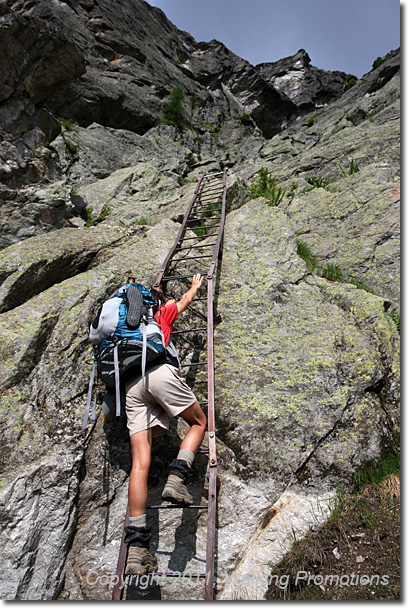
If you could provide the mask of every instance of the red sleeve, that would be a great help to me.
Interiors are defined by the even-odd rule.
[[[160,314],[160,318],[164,320],[168,325],[172,327],[173,322],[178,319],[178,310],[176,302],[166,306],[162,309],[161,310]]]

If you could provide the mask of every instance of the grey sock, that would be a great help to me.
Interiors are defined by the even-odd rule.
[[[145,514],[134,517],[129,516],[129,521],[131,526],[140,527],[146,527],[146,514]]]
[[[177,456],[177,459],[185,460],[188,464],[189,467],[192,467],[192,464],[195,457],[195,454],[188,450],[179,450],[179,452]]]

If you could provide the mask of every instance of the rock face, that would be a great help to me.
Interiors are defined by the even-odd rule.
[[[173,26],[162,12],[140,1],[81,0],[33,2],[8,0],[0,5],[2,81],[0,107],[0,186],[1,218],[0,286],[1,388],[0,544],[3,562],[0,583],[2,600],[109,600],[111,593],[126,505],[131,458],[125,416],[81,429],[92,359],[87,327],[95,309],[131,272],[147,285],[152,284],[175,238],[201,172],[228,167],[227,219],[216,297],[221,320],[215,329],[215,357],[219,487],[217,534],[217,599],[263,599],[271,575],[267,565],[277,563],[292,541],[327,519],[339,483],[348,489],[356,469],[376,459],[397,437],[399,426],[399,334],[393,320],[400,309],[399,213],[400,199],[400,55],[397,50],[345,92],[344,74],[315,69],[303,49],[289,59],[253,67],[216,41],[199,43]],[[198,509],[147,514],[161,571],[202,572],[206,545],[206,515]],[[203,584],[181,578],[143,587],[127,586],[126,599],[201,599]],[[168,438],[155,441],[148,502],[158,503],[169,466],[160,454],[167,442],[176,449],[186,430],[179,420],[173,424]],[[182,86],[186,94],[185,111],[193,129],[157,124],[171,89]],[[278,206],[265,197],[251,198],[250,188],[262,167],[276,178],[276,195],[282,193]],[[190,486],[196,502],[207,502],[207,459],[201,454],[195,460]],[[178,343],[181,358],[187,362],[204,351],[204,341]],[[240,119],[249,112],[256,126]],[[98,407],[105,388],[97,386]],[[205,271],[200,263],[186,272]],[[181,285],[174,289],[176,298],[186,289]]]
[[[299,112],[313,109],[320,107],[337,98],[344,90],[346,86],[346,74],[342,72],[327,72],[311,66],[309,55],[302,49],[293,56],[278,61],[274,63],[267,63],[259,64],[256,68],[260,76],[272,86],[290,99],[297,107]]]
[[[353,286],[336,284],[325,279],[310,276],[303,261],[296,255],[296,237],[290,222],[281,210],[267,207],[264,201],[255,201],[230,214],[226,228],[220,303],[224,316],[217,333],[217,363],[220,382],[217,401],[222,438],[234,451],[246,474],[273,478],[278,494],[294,477],[306,486],[312,485],[320,489],[351,477],[360,464],[371,461],[380,453],[382,440],[387,431],[380,398],[382,390],[392,397],[395,390],[389,386],[398,367],[396,341],[391,335],[392,321],[384,314],[390,303]],[[387,410],[394,413],[393,402]]]

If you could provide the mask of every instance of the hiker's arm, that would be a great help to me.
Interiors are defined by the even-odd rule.
[[[204,277],[198,274],[193,277],[191,288],[183,295],[178,303],[177,302],[178,314],[179,314],[185,310],[194,298],[197,291],[201,285]]]

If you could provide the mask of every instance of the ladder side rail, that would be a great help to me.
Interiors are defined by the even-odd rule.
[[[212,600],[214,597],[214,580],[215,546],[216,506],[216,469],[217,465],[215,431],[215,414],[214,391],[214,357],[213,334],[213,320],[214,316],[213,307],[213,278],[208,276],[207,283],[207,294],[208,298],[207,302],[208,322],[207,328],[208,374],[208,437],[209,459],[210,475],[209,480],[208,503],[207,537],[206,560],[206,572],[207,576],[205,584],[205,600]]]
[[[115,601],[122,600],[123,595],[125,586],[125,579],[124,575],[125,569],[125,565],[127,554],[127,546],[124,541],[125,533],[125,527],[129,526],[129,506],[127,502],[127,508],[124,522],[124,526],[120,545],[120,549],[118,559],[116,571],[116,580],[113,589],[112,596],[112,600]]]
[[[219,254],[220,247],[224,229],[226,210],[226,170],[224,170],[223,181],[223,187],[222,206],[220,226],[215,244],[210,267],[208,273],[208,278],[213,276],[217,258]]]
[[[215,568],[216,514],[217,472],[217,463],[215,429],[215,402],[214,379],[214,353],[213,330],[214,312],[213,289],[213,274],[218,256],[224,228],[226,205],[226,168],[223,175],[223,190],[221,220],[220,226],[212,257],[212,261],[208,272],[207,281],[207,286],[208,332],[207,340],[208,354],[208,431],[209,465],[210,469],[208,499],[207,543],[206,556],[206,572],[207,576],[205,584],[205,600],[214,600],[215,579],[214,572]]]
[[[159,287],[161,283],[162,278],[165,273],[170,261],[174,255],[175,252],[180,244],[187,227],[187,222],[190,215],[195,202],[197,198],[200,186],[205,175],[204,173],[198,181],[193,197],[185,215],[180,229],[174,244],[164,261],[159,274],[154,285],[155,287]]]

